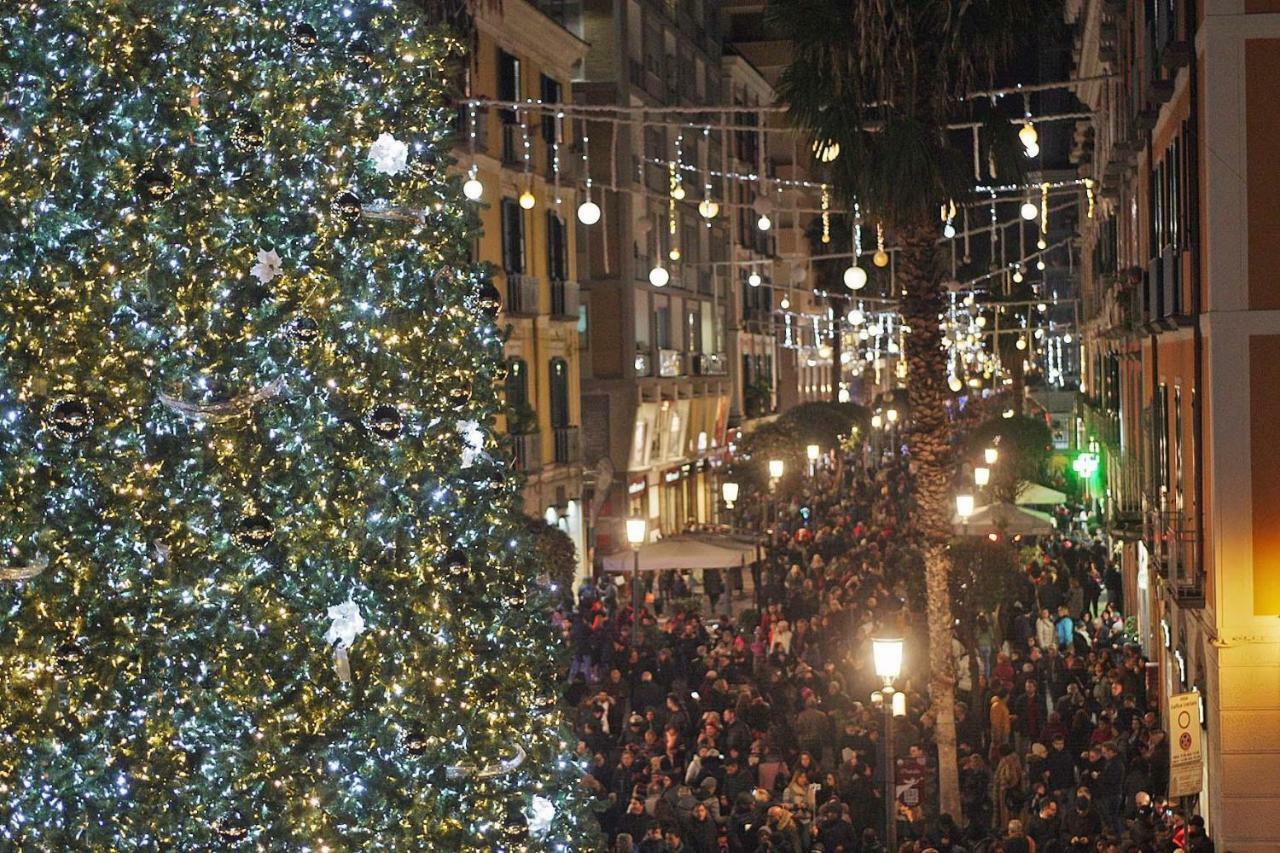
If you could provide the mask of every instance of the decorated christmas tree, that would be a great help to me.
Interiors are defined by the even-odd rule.
[[[430,18],[433,4],[375,0],[8,0],[0,10],[0,542],[0,849],[33,850],[579,850],[592,844],[553,700],[552,636],[540,605],[548,590],[515,508],[515,485],[493,426],[502,348],[496,292],[466,260],[472,221],[449,168],[449,90],[462,42]]]

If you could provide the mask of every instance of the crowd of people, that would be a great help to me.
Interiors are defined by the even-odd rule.
[[[1213,851],[1201,820],[1168,801],[1168,747],[1157,709],[1148,703],[1146,660],[1127,636],[1107,549],[1101,541],[1054,535],[1023,551],[1015,589],[999,605],[978,601],[959,616],[952,650],[956,667],[956,718],[961,814],[940,812],[935,722],[928,693],[927,638],[906,464],[900,458],[872,468],[851,457],[820,472],[774,506],[761,561],[747,573],[707,573],[698,606],[691,606],[694,585],[682,576],[649,585],[639,614],[609,580],[581,589],[575,608],[558,614],[573,654],[566,690],[602,829],[615,853],[882,853],[886,851],[885,782],[892,781],[897,851],[1052,853],[1056,851]],[[880,634],[905,637],[904,669],[895,687],[907,697],[906,717],[896,718],[887,744],[882,713],[870,700],[882,684],[873,671],[870,639]],[[759,517],[748,501],[745,517]]]

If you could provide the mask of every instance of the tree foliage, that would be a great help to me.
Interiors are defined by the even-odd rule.
[[[1049,461],[1052,454],[1052,436],[1050,428],[1041,418],[1022,416],[1007,418],[997,416],[988,419],[977,425],[965,439],[965,455],[972,459],[981,459],[984,448],[995,446],[999,452],[998,462],[991,469],[990,494],[998,501],[1013,502],[1024,484],[1042,482],[1047,478]]]
[[[871,417],[866,408],[857,404],[819,401],[801,404],[785,412],[770,422],[757,427],[746,435],[739,446],[737,456],[727,475],[734,478],[746,488],[761,488],[768,480],[767,464],[770,459],[783,459],[788,475],[801,473],[808,468],[807,446],[815,443],[825,452],[839,446],[856,433],[865,435]]]

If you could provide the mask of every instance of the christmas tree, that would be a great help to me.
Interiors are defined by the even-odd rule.
[[[0,847],[38,850],[563,850],[591,845],[553,701],[553,640],[540,604],[548,591],[517,514],[506,460],[492,430],[502,349],[496,292],[466,260],[472,220],[449,168],[449,91],[462,41],[428,18],[433,4],[371,0],[9,0],[0,11],[0,347],[0,609]]]

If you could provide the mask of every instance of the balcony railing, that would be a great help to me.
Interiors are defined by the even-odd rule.
[[[579,312],[579,282],[553,279],[551,283],[551,311],[553,318],[577,321]]]
[[[685,374],[684,359],[684,352],[672,349],[658,349],[658,375],[664,377],[677,377]]]
[[[514,466],[516,470],[524,472],[535,470],[541,466],[541,435],[537,433],[522,434],[512,435]]]
[[[559,427],[554,429],[554,460],[556,464],[577,464],[580,460],[580,428],[575,426]]]
[[[1195,608],[1204,606],[1204,578],[1200,567],[1197,563],[1198,534],[1190,520],[1182,510],[1174,511],[1153,511],[1148,514],[1147,535],[1151,548],[1175,597],[1183,607]]]
[[[524,316],[534,316],[538,314],[539,281],[536,277],[524,274],[507,273],[507,297],[506,310],[509,315]]]
[[[1112,523],[1116,527],[1137,530],[1141,529],[1142,511],[1143,478],[1138,459],[1127,453],[1122,453],[1111,456],[1107,469],[1108,485]]]

